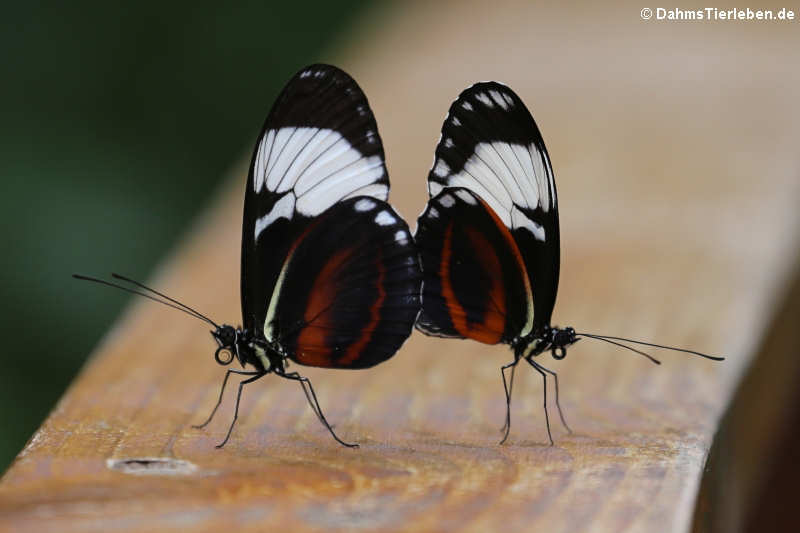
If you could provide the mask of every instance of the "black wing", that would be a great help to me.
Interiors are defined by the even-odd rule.
[[[532,293],[534,312],[533,320],[522,320],[523,324],[531,324],[534,331],[549,324],[556,296],[559,276],[559,227],[556,189],[550,160],[541,135],[532,116],[522,101],[510,88],[495,82],[481,82],[463,91],[451,106],[442,128],[441,138],[435,152],[434,162],[428,178],[429,195],[434,197],[448,187],[463,187],[475,193],[497,216],[509,230],[523,257]]]
[[[359,197],[337,203],[316,219],[295,242],[286,257],[272,296],[266,320],[265,335],[267,340],[281,346],[294,361],[305,365],[333,368],[363,368],[375,365],[391,357],[410,334],[420,307],[421,274],[416,250],[406,222],[386,203],[369,197]]]
[[[312,220],[343,199],[366,196],[385,201],[388,197],[389,183],[384,161],[384,153],[374,117],[363,92],[350,76],[332,65],[314,65],[302,69],[287,84],[272,107],[257,141],[250,168],[245,196],[242,239],[241,296],[244,326],[254,331],[262,331],[271,295],[284,261],[290,249],[307,228]]]

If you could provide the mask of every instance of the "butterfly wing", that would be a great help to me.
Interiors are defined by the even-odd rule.
[[[511,268],[507,257],[521,257],[522,261],[525,280],[518,288],[526,287],[526,305],[507,310],[508,315],[500,341],[505,342],[517,335],[524,335],[549,325],[557,291],[559,272],[559,230],[556,189],[551,164],[542,137],[532,116],[522,101],[510,88],[495,82],[484,82],[476,84],[462,92],[452,105],[445,120],[428,182],[430,196],[435,198],[452,188],[464,188],[480,200],[479,206],[470,210],[462,206],[455,210],[447,210],[441,215],[460,217],[454,223],[471,225],[467,211],[488,210],[496,226],[490,232],[488,224],[480,223],[489,248],[507,270]],[[440,264],[427,262],[437,257],[422,252],[422,261],[425,283],[420,329],[429,333],[451,334],[452,330],[441,313],[433,310],[434,303],[443,301],[435,294],[435,280],[428,281]],[[427,220],[428,210],[421,217],[416,239],[432,251],[443,236],[425,236],[426,228],[441,226],[442,222]],[[465,255],[464,261],[474,261],[475,257]],[[458,297],[466,299],[470,296],[458,293]],[[517,248],[510,245],[506,232]],[[475,264],[485,268],[486,262],[479,262]],[[456,336],[476,338],[462,333]],[[475,290],[465,286],[464,291]],[[473,295],[479,301],[483,296]],[[504,278],[506,284],[513,283]]]
[[[469,338],[490,344],[509,342],[523,329],[533,309],[528,309],[530,288],[523,260],[511,234],[499,218],[478,195],[465,188],[452,188],[448,187],[429,201],[425,211],[419,218],[416,239],[424,274],[422,309],[416,326],[428,335]]]
[[[366,196],[385,201],[388,197],[389,183],[384,161],[384,154],[375,119],[364,94],[352,78],[336,67],[325,65],[312,65],[301,70],[288,82],[271,109],[256,143],[248,177],[244,206],[241,275],[241,298],[244,326],[256,332],[263,329],[270,298],[287,254],[315,218],[343,199]]]
[[[305,365],[334,368],[363,368],[375,365],[391,357],[410,334],[419,310],[421,277],[417,254],[408,226],[387,203],[368,197],[358,197],[338,203],[319,216],[295,242],[287,255],[273,293],[264,331],[266,339],[280,345],[294,361]]]

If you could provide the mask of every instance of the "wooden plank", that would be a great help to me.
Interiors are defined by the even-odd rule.
[[[367,372],[308,370],[328,416],[344,438],[361,442],[358,451],[339,448],[317,423],[294,384],[265,379],[247,391],[235,435],[223,451],[214,448],[226,431],[234,395],[227,395],[221,414],[205,431],[192,429],[212,408],[223,373],[212,360],[212,343],[197,322],[148,302],[137,302],[109,335],[40,430],[32,438],[0,483],[0,530],[72,531],[273,530],[482,531],[685,531],[689,527],[702,468],[717,422],[757,345],[798,243],[797,199],[800,195],[796,149],[800,133],[797,107],[799,36],[791,25],[737,23],[677,24],[641,21],[639,5],[568,7],[463,3],[418,3],[364,19],[361,37],[332,59],[360,81],[375,110],[386,147],[395,204],[411,220],[425,203],[424,180],[444,113],[457,92],[477,79],[498,79],[511,85],[531,107],[547,141],[557,176],[562,218],[562,284],[554,320],[592,331],[651,339],[729,355],[724,365],[667,353],[658,369],[630,354],[584,341],[553,367],[562,377],[562,403],[575,433],[570,436],[554,423],[556,446],[546,446],[538,376],[521,374],[515,393],[512,435],[507,445],[497,446],[504,405],[498,367],[511,357],[506,349],[414,335],[394,359]],[[153,283],[216,318],[235,321],[238,313],[238,259],[242,179],[236,179],[186,243],[167,263]]]

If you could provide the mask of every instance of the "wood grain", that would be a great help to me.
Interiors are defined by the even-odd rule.
[[[555,446],[546,445],[539,375],[522,371],[515,389],[512,432],[507,445],[497,446],[504,408],[499,366],[511,358],[507,349],[413,335],[396,357],[368,372],[301,369],[313,380],[325,412],[343,438],[362,443],[359,450],[342,449],[319,426],[296,384],[268,378],[246,388],[240,419],[229,445],[218,451],[233,409],[233,388],[226,396],[220,415],[206,430],[191,429],[212,409],[224,371],[213,362],[213,343],[200,323],[145,301],[132,305],[0,482],[0,531],[75,531],[366,530],[383,531],[687,531],[701,474],[718,420],[756,349],[797,248],[799,187],[798,32],[789,24],[644,22],[639,16],[642,5],[547,7],[512,2],[502,8],[477,2],[401,4],[366,16],[352,40],[326,60],[342,66],[361,83],[375,111],[388,156],[393,202],[412,221],[426,201],[424,181],[445,110],[461,89],[479,79],[507,82],[528,103],[544,134],[558,180],[563,241],[561,290],[553,319],[559,324],[665,342],[729,356],[723,365],[666,353],[662,367],[586,339],[561,362],[549,361],[562,378],[562,403],[574,435],[554,423]],[[219,320],[239,321],[238,264],[243,168],[238,168],[210,211],[152,281],[158,287]]]

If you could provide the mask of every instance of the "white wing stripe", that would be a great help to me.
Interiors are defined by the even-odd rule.
[[[341,138],[337,143],[337,149],[329,151],[322,157],[309,166],[304,175],[298,177],[295,187],[298,195],[301,195],[342,170],[356,163],[363,158],[362,154],[356,150],[352,149],[345,139]]]
[[[254,170],[254,189],[256,193],[259,193],[264,184],[265,170],[267,156],[267,152],[270,152],[274,141],[275,130],[269,130],[259,145]],[[266,149],[268,145],[270,149]]]
[[[500,141],[491,141],[477,144],[472,155],[467,159],[462,170],[456,174],[441,175],[446,167],[439,159],[434,164],[433,175],[444,180],[447,187],[464,187],[473,191],[486,201],[509,228],[525,228],[533,234],[536,239],[544,241],[545,236],[543,227],[528,218],[520,208],[534,209],[538,206],[546,212],[553,208],[555,200],[552,192],[554,188],[552,174],[549,170],[549,162],[544,154],[540,153],[533,144],[527,146]],[[432,195],[440,190],[432,180],[429,184]]]
[[[266,187],[270,190],[274,190],[281,175],[273,171],[286,145],[297,128],[282,128],[276,132],[272,139],[272,143],[265,167],[263,179]]]
[[[520,198],[524,193],[524,189],[527,181],[523,179],[521,184],[518,178],[526,175],[524,169],[520,163],[519,158],[512,146],[505,143],[494,143],[494,147],[498,152],[509,172],[510,178],[508,185],[512,190],[510,191],[513,198]]]
[[[386,184],[378,183],[374,183],[355,190],[342,199],[347,199],[359,196],[371,196],[377,198],[385,198],[388,194],[388,187]]]
[[[448,186],[457,187],[464,187],[472,191],[482,198],[502,219],[502,214],[506,213],[510,210],[510,206],[502,205],[500,201],[487,190],[481,182],[476,180],[472,175],[462,173],[451,178],[448,182]]]
[[[508,193],[512,200],[527,193],[530,188],[528,181],[524,179],[519,183],[518,175],[512,167],[513,162],[517,157],[513,149],[515,145],[499,142],[494,142],[489,145],[497,155],[500,163],[505,167],[505,171],[500,167],[499,163],[496,163],[497,167],[496,175]],[[503,158],[503,152],[507,154]],[[486,153],[490,152],[487,148]]]
[[[531,158],[531,151],[536,149],[531,146],[526,147],[518,144],[512,144],[512,149],[518,161],[525,171],[520,177],[523,183],[523,199],[526,207],[533,209],[541,202],[543,197],[538,193],[539,189],[536,185],[536,177]]]
[[[377,182],[386,174],[383,159],[380,155],[366,157],[338,132],[331,129],[307,127],[286,127],[266,131],[259,145],[254,164],[253,185],[256,193],[261,193],[264,188],[271,193],[290,193],[278,200],[269,213],[264,213],[256,222],[256,237],[271,223],[282,217],[290,219],[294,209],[307,216],[316,216],[342,199],[363,194],[383,200],[388,199],[388,184]],[[368,131],[366,135],[376,135],[376,132]]]
[[[492,159],[493,150],[489,149],[485,143],[482,143],[477,146],[473,155],[465,163],[464,170],[478,181],[482,183],[485,189],[491,192],[492,196],[501,204],[506,206],[506,210],[510,210],[512,203],[512,197],[501,175],[503,169],[497,169],[486,162]]]
[[[346,196],[363,187],[372,184],[383,175],[383,159],[379,156],[373,156],[368,158],[362,158],[347,167],[339,170],[317,183],[302,195],[298,195],[297,209],[302,215],[313,216],[318,215]]]
[[[312,166],[316,164],[320,159],[327,156],[334,146],[335,146],[345,139],[332,130],[319,130],[324,134],[319,136],[313,146],[307,147],[307,153],[303,160],[305,164],[304,168],[298,173],[296,182],[306,174],[313,172]]]
[[[300,146],[299,150],[293,150],[294,154],[288,154],[287,157],[292,156],[291,162],[282,176],[275,189],[278,193],[291,189],[298,176],[302,175],[303,171],[298,169],[303,166],[308,156],[308,152],[312,152],[316,150],[320,144],[319,140],[314,141],[315,137],[319,134],[321,130],[316,128],[299,128],[300,136],[292,139],[292,144]],[[286,180],[287,175],[290,177]]]
[[[291,132],[280,145],[281,148],[272,165],[267,167],[267,188],[272,191],[281,191],[281,184],[297,155],[308,143],[313,136],[318,130],[315,128],[285,128],[278,131],[276,138],[276,144],[280,143],[280,138],[283,133],[290,130]],[[291,185],[282,189],[287,190],[291,188]]]

